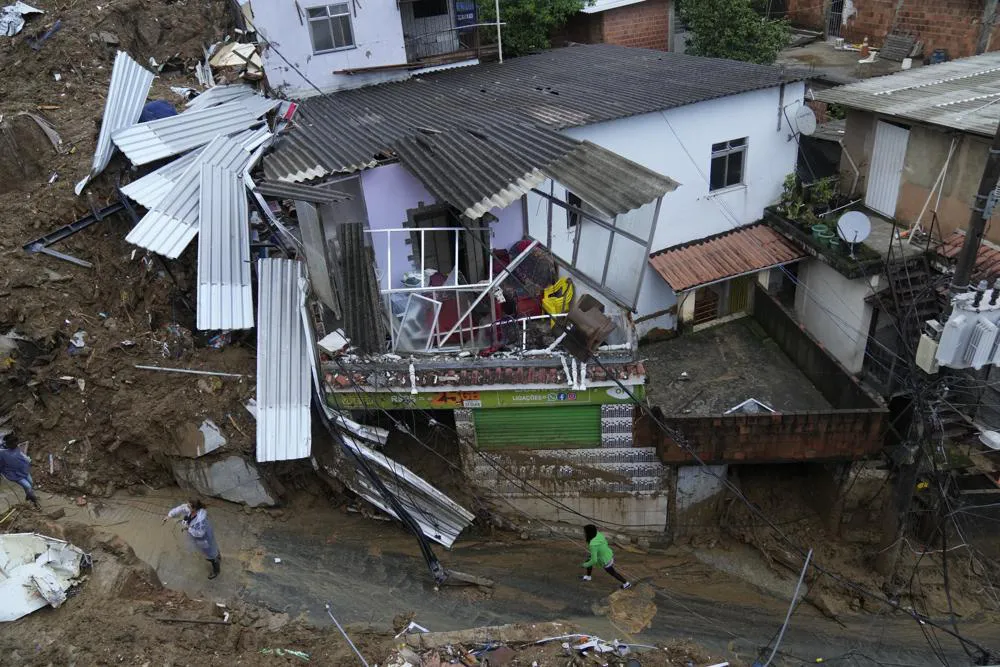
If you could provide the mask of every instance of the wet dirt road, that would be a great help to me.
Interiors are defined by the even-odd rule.
[[[218,502],[209,506],[224,559],[222,577],[207,581],[207,564],[186,547],[184,535],[160,521],[168,508],[184,498],[180,492],[153,492],[143,497],[121,496],[79,507],[64,499],[42,495],[47,510],[61,506],[68,514],[59,522],[78,521],[121,535],[156,570],[165,585],[196,597],[222,601],[237,597],[327,625],[326,603],[342,623],[389,627],[396,615],[413,612],[418,623],[436,631],[523,621],[564,620],[597,635],[642,643],[690,637],[722,658],[740,657],[750,663],[779,629],[788,603],[699,562],[679,547],[640,555],[619,550],[616,565],[642,587],[654,592],[655,615],[648,629],[630,636],[604,610],[615,583],[599,571],[589,584],[578,581],[584,547],[566,538],[502,542],[470,537],[450,552],[435,549],[445,567],[493,579],[498,585],[486,595],[473,588],[446,587],[437,593],[414,540],[393,524],[363,519],[312,502],[285,509],[277,516]],[[836,623],[805,603],[798,608],[782,644],[783,653],[775,664],[791,665],[841,659],[847,664],[939,665],[917,623],[904,615],[882,616],[848,613]],[[984,621],[963,621],[961,632],[987,646],[1000,646],[1000,629]],[[972,664],[956,642],[938,633],[949,665]],[[5,486],[0,487],[0,505],[10,490]]]

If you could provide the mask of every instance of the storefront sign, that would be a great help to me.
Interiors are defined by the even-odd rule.
[[[631,397],[618,386],[608,387],[595,387],[584,390],[563,389],[475,391],[420,392],[415,395],[403,390],[391,392],[356,392],[352,390],[328,394],[328,402],[333,408],[352,409],[422,409],[427,410],[473,408],[495,408],[595,404],[618,404],[631,402]],[[636,399],[642,400],[645,394],[643,385],[627,386]]]
[[[475,25],[477,23],[476,8],[476,2],[469,0],[456,0],[455,5],[455,26],[458,28]]]

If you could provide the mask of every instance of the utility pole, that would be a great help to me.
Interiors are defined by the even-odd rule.
[[[968,290],[971,275],[986,226],[993,212],[996,202],[994,194],[1000,178],[1000,125],[999,123],[988,154],[976,197],[973,203],[965,240],[958,259],[950,290],[950,296],[953,297]],[[946,314],[951,313],[949,304]]]

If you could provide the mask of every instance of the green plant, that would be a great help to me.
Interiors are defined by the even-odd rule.
[[[761,64],[773,64],[781,50],[788,44],[789,27],[786,21],[765,19],[755,12],[750,0],[682,0],[679,8],[681,16],[691,34],[685,51],[693,55],[731,59]]]
[[[784,180],[781,200],[778,206],[778,210],[784,214],[791,220],[799,220],[803,214],[807,211],[808,207],[803,198],[802,191],[796,174],[794,172],[787,175]]]
[[[501,19],[506,25],[502,27],[502,44],[505,57],[513,57],[548,48],[550,44],[550,35],[593,0],[500,0],[499,4]],[[477,0],[480,22],[486,23],[496,21],[495,1],[491,0]],[[482,30],[482,36],[487,43],[495,43],[495,30]]]
[[[810,202],[814,208],[824,209],[828,207],[836,193],[835,187],[836,179],[832,177],[821,179],[810,185]]]

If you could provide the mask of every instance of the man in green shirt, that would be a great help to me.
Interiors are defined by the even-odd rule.
[[[614,569],[614,556],[605,536],[597,530],[596,526],[589,524],[584,527],[584,532],[591,557],[582,565],[586,570],[586,574],[581,577],[583,581],[591,581],[592,570],[595,565],[602,567],[607,573],[622,583],[621,589],[630,589],[632,584]]]

